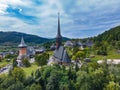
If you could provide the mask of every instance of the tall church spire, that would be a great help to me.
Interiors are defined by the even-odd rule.
[[[60,26],[60,22],[59,11],[58,14],[58,28],[57,37],[61,37]]]
[[[60,21],[59,12],[58,15],[58,27],[56,40],[56,48],[60,48],[59,47],[62,43],[62,38],[60,30]]]

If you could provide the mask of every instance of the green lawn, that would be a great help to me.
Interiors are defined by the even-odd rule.
[[[51,56],[52,54],[53,56],[53,51],[48,51],[47,53]]]
[[[96,54],[94,58],[92,58],[92,61],[96,61],[105,59],[105,57],[103,56],[97,55]]]
[[[0,61],[0,66],[7,66],[5,65],[9,64],[9,62],[3,61],[1,63]]]
[[[115,51],[117,50],[112,50],[110,51],[109,51],[107,56],[97,55],[96,54],[94,58],[91,59],[94,61],[102,60],[107,59],[120,59],[120,54]]]
[[[26,76],[30,76],[32,72],[35,72],[38,67],[36,64],[32,64],[31,67],[25,68],[27,67],[23,67],[21,68],[25,71],[26,75]]]
[[[7,65],[8,64],[12,63],[12,61],[10,62],[5,61],[7,60],[2,60],[0,63],[0,67],[3,67]]]
[[[116,53],[118,52],[116,50],[112,50],[110,51],[109,52],[107,58],[110,59],[120,59],[120,53]]]

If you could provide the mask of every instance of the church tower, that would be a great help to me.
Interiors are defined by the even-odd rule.
[[[25,56],[27,55],[27,46],[24,41],[24,40],[23,36],[21,39],[21,43],[18,45],[19,49],[19,55],[20,59]]]
[[[58,26],[57,30],[56,43],[56,48],[53,55],[53,62],[56,63],[60,64],[69,65],[71,62],[71,60],[67,52],[64,47],[63,45],[62,47],[62,38],[60,30],[60,21],[59,12],[58,14]],[[51,61],[50,60],[50,62],[51,62]]]
[[[58,27],[56,39],[56,49],[58,49],[62,44],[62,38],[60,30],[60,21],[59,12],[58,14]]]

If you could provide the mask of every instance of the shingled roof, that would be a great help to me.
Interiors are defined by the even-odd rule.
[[[24,40],[23,36],[21,39],[21,43],[17,46],[21,48],[23,47],[27,47],[27,46],[24,41]]]
[[[61,46],[57,49],[56,49],[53,56],[55,57],[58,62],[70,63],[71,61],[66,50],[65,50],[63,46]]]

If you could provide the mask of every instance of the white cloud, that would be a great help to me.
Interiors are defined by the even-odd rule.
[[[34,34],[39,35],[45,37],[52,37],[56,35],[57,25],[57,12],[60,11],[61,15],[61,27],[63,35],[66,35],[66,32],[68,35],[66,36],[72,36],[70,35],[76,34],[74,30],[78,30],[76,32],[78,32],[82,30],[92,30],[96,29],[96,30],[101,28],[106,30],[106,26],[108,29],[109,27],[114,25],[118,25],[119,19],[114,17],[110,18],[111,13],[115,13],[120,11],[118,11],[120,7],[119,4],[120,4],[120,0],[48,0],[40,0],[41,3],[35,3],[36,0],[0,0],[0,21],[1,19],[0,26],[0,30],[7,31],[16,31]],[[29,23],[29,18],[24,20],[19,17],[11,16],[12,15],[5,10],[10,7],[19,9],[20,14],[27,16],[31,16],[36,17],[37,21],[33,21],[33,24],[27,23],[27,19]],[[117,17],[119,17],[120,16],[119,14],[114,15]],[[76,35],[77,36],[81,37],[82,36]],[[118,19],[118,21],[115,20]],[[110,25],[105,25],[108,24]]]

